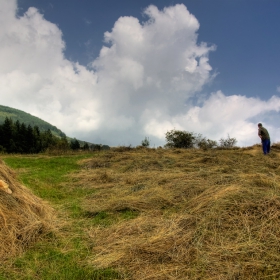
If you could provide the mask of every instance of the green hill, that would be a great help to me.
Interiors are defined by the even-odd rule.
[[[4,123],[6,117],[10,118],[14,121],[18,121],[17,120],[21,123],[25,123],[27,125],[31,125],[32,127],[37,126],[38,126],[41,131],[45,131],[49,129],[53,134],[57,136],[62,137],[67,136],[61,130],[47,122],[41,119],[23,111],[19,110],[9,107],[0,105],[0,124]]]

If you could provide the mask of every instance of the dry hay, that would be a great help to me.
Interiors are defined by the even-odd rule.
[[[136,210],[140,215],[129,220],[121,220],[110,226],[94,226],[89,229],[94,255],[90,260],[93,265],[101,268],[112,267],[126,274],[128,279],[154,280],[177,279],[223,279],[227,280],[280,279],[280,170],[278,150],[273,150],[270,156],[264,157],[259,146],[248,149],[204,151],[198,150],[150,150],[112,151],[82,163],[85,168],[78,176],[81,184],[96,190],[84,204],[84,209],[94,215],[100,212],[115,213],[123,209]]]
[[[0,180],[0,190],[5,192],[9,194],[12,194],[12,191],[9,187],[7,183],[2,180]]]
[[[0,239],[0,262],[10,257],[23,252],[25,248],[46,234],[54,230],[54,224],[55,222],[53,209],[43,201],[37,197],[28,189],[19,183],[16,178],[15,173],[10,169],[0,160]]]

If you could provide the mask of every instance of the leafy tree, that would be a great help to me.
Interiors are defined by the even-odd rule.
[[[166,133],[165,137],[167,142],[165,146],[165,147],[170,148],[193,148],[195,144],[196,137],[195,137],[194,133],[190,132],[177,130],[173,129],[173,130],[166,132]]]
[[[218,143],[214,140],[208,139],[200,134],[196,134],[192,132],[182,131],[173,129],[173,130],[167,132],[166,135],[166,139],[167,143],[164,147],[171,148],[193,148],[193,147],[202,149],[206,150],[208,149],[212,149],[218,147]],[[227,139],[221,139],[220,142],[221,143],[219,147],[227,148],[230,147],[234,146],[237,142],[235,138],[230,138],[229,135]]]

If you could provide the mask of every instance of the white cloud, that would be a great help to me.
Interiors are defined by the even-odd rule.
[[[1,14],[6,16],[0,18],[0,38],[1,42],[0,49],[0,85],[1,93],[0,102],[1,104],[21,109],[30,113],[36,115],[70,133],[75,133],[75,131],[97,129],[100,118],[98,112],[99,100],[91,94],[93,93],[97,78],[93,72],[78,64],[75,64],[65,59],[63,52],[65,47],[65,43],[62,39],[62,33],[56,25],[46,21],[40,13],[34,8],[29,8],[27,12],[21,17],[16,17],[16,1],[12,0],[0,0],[0,8]]]
[[[167,111],[172,115],[185,110],[184,102],[201,89],[211,78],[211,67],[208,63],[208,53],[215,48],[205,44],[197,45],[197,32],[199,24],[195,17],[189,13],[184,5],[177,5],[160,11],[154,6],[147,7],[145,13],[150,19],[142,25],[137,18],[129,17],[121,17],[115,24],[111,32],[105,32],[105,41],[110,45],[103,47],[98,58],[92,64],[98,75],[99,82],[98,88],[110,98],[106,102],[108,107],[107,116],[121,114],[121,112],[134,117],[135,121],[135,130],[142,130],[144,117],[143,113],[147,108],[152,111],[159,110],[163,112]]]
[[[234,96],[226,96],[220,91],[218,91],[205,100],[201,107],[195,106],[191,108],[184,114],[171,116],[161,116],[161,121],[158,115],[154,118],[150,114],[150,120],[145,126],[147,133],[148,133],[157,137],[164,137],[164,132],[173,128],[190,131],[197,133],[201,133],[211,139],[218,140],[222,138],[226,138],[228,134],[238,140],[238,145],[243,146],[251,145],[259,142],[259,138],[257,136],[257,123],[269,117],[271,113],[280,111],[280,98],[275,96],[266,101],[261,100],[257,98],[248,98],[245,96],[232,95]],[[272,141],[276,142],[280,137],[280,132],[275,124],[271,123],[264,124],[270,132],[272,137]]]
[[[99,57],[91,63],[92,70],[64,58],[65,43],[62,39],[62,31],[54,24],[46,20],[35,8],[31,8],[21,17],[16,16],[16,0],[0,0],[0,104],[20,109],[35,115],[57,126],[70,136],[94,142],[113,145],[126,144],[139,144],[145,136],[153,136],[154,144],[162,144],[165,132],[173,128],[188,130],[200,133],[212,139],[219,139],[228,133],[238,139],[240,143],[255,142],[255,123],[251,120],[261,114],[268,116],[274,111],[279,112],[279,97],[273,97],[267,101],[241,96],[226,96],[221,92],[214,93],[200,106],[192,107],[189,101],[191,97],[198,97],[201,90],[215,76],[209,63],[208,54],[216,48],[205,43],[197,43],[198,20],[187,9],[183,4],[159,10],[154,6],[149,6],[144,12],[148,20],[142,23],[134,17],[122,17],[117,20],[111,31],[104,34],[106,45],[101,49]]]

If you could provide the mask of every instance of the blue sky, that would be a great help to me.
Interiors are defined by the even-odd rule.
[[[151,4],[156,5],[159,9],[181,3],[185,4],[188,9],[198,20],[200,24],[198,40],[217,45],[217,51],[210,54],[211,65],[219,74],[211,86],[211,90],[218,90],[222,88],[226,94],[245,94],[249,96],[258,96],[262,98],[266,98],[276,93],[277,87],[280,83],[280,57],[279,53],[280,47],[280,21],[279,17],[280,5],[279,0],[212,0],[170,1],[161,0],[149,1],[144,0],[138,1],[119,1],[109,0],[99,1],[85,0],[81,1],[75,0],[60,0],[56,1],[42,0],[18,0],[20,12],[24,12],[31,6],[37,7],[44,15],[46,19],[57,24],[63,33],[63,38],[66,43],[66,57],[74,61],[78,61],[85,66],[98,56],[103,43],[104,32],[111,30],[116,20],[122,16],[130,16],[137,17],[140,21],[145,19],[142,15],[143,10]]]
[[[250,145],[258,142],[256,124],[261,121],[269,130],[274,142],[280,141],[280,132],[278,123],[280,106],[279,96],[280,92],[280,35],[280,0],[224,0],[156,1],[70,0],[0,0],[2,12],[6,15],[8,10],[15,9],[15,15],[2,19],[17,27],[15,32],[11,27],[2,30],[2,40],[14,50],[20,49],[21,57],[14,57],[14,69],[4,63],[0,72],[4,85],[1,92],[0,104],[15,107],[36,115],[56,125],[72,137],[113,145],[138,145],[145,136],[149,137],[154,145],[164,144],[164,132],[173,128],[197,132],[215,140],[230,135],[237,138],[239,146]],[[10,86],[9,82],[12,78],[26,81],[26,89],[20,89]],[[137,39],[143,31],[145,35],[141,45],[130,38]],[[158,44],[163,46],[164,51],[153,53],[158,47],[156,38],[161,38]],[[104,45],[108,51],[103,56],[99,53]],[[189,24],[184,20],[193,18],[196,20]],[[7,57],[7,49],[2,49],[2,55]],[[51,44],[45,49],[40,49],[45,44]],[[106,31],[108,36],[107,41],[103,38]],[[46,74],[40,67],[50,70]],[[32,49],[35,57],[30,59]],[[143,45],[151,48],[144,50]],[[21,34],[29,34],[26,38]],[[61,73],[61,80],[57,80]]]

